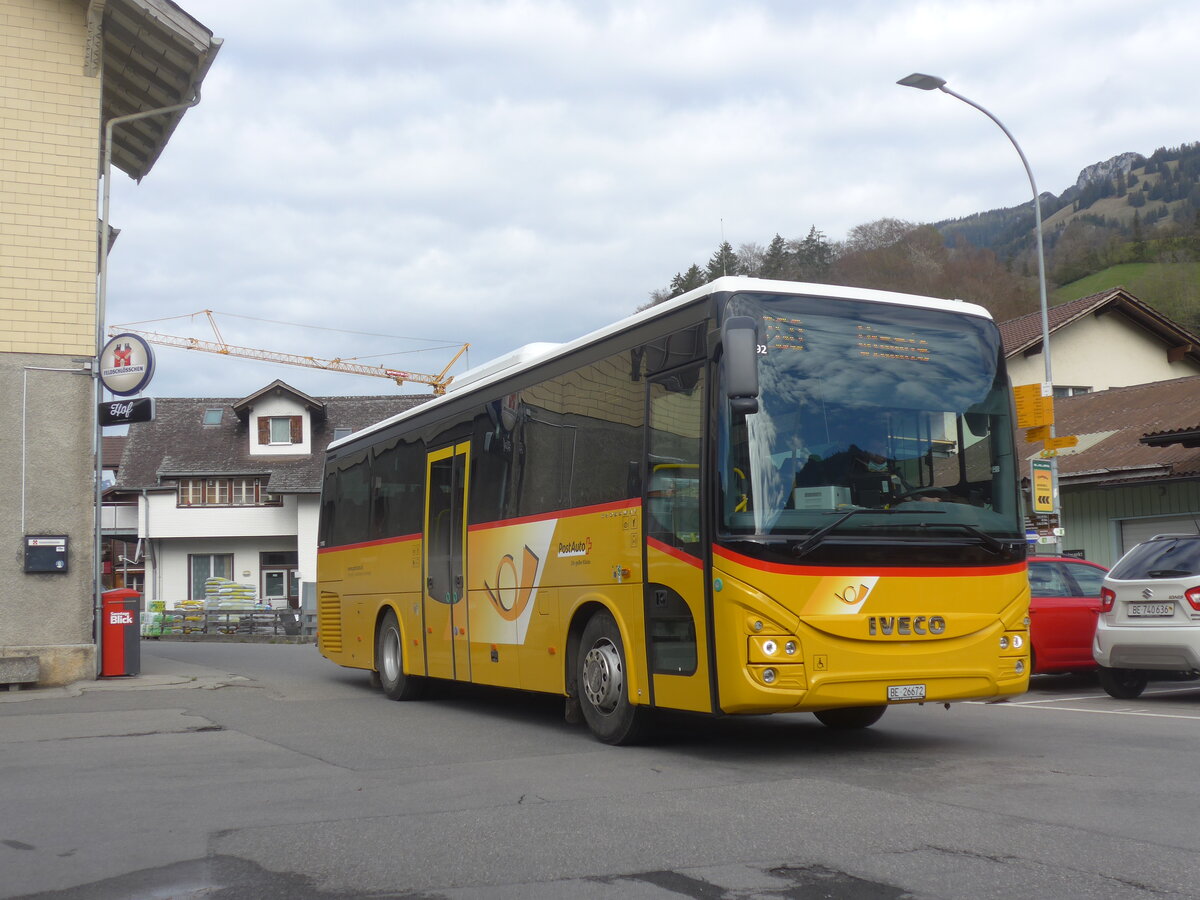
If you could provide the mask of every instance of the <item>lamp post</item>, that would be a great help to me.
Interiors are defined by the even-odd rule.
[[[1033,195],[1033,203],[1035,218],[1042,340],[1042,352],[1044,363],[1044,381],[1052,393],[1052,369],[1045,269],[1043,232],[1040,208],[1040,199],[1033,172],[1022,149],[1008,128],[991,112],[977,103],[947,87],[945,79],[921,73],[913,73],[897,81],[897,84],[922,90],[939,90],[982,112],[1000,128],[1016,150],[1026,171]],[[1057,459],[1051,455],[1054,513],[1059,511],[1057,487]],[[1055,428],[1051,421],[1049,433],[1051,437],[1055,436]],[[1056,537],[1056,551],[1058,542]]]

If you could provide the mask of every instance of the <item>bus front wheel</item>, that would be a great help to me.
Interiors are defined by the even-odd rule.
[[[872,706],[837,708],[818,711],[813,714],[825,726],[836,729],[859,729],[869,727],[878,721],[886,710],[886,705]]]
[[[388,609],[381,623],[376,639],[375,673],[378,677],[379,685],[388,698],[394,700],[417,700],[423,692],[424,684],[423,679],[405,674],[403,668],[402,638],[395,613]]]
[[[582,714],[591,731],[602,742],[615,745],[635,743],[644,736],[647,726],[647,708],[629,702],[626,657],[620,632],[612,615],[605,611],[594,614],[584,628],[577,657],[576,688]]]

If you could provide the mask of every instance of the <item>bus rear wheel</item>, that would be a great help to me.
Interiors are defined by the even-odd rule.
[[[818,711],[813,714],[826,727],[843,730],[867,728],[877,722],[882,716],[886,710],[886,705],[872,706],[837,708]]]
[[[376,636],[375,673],[378,677],[379,685],[386,696],[393,700],[417,700],[424,693],[424,680],[418,677],[405,675],[403,665],[402,640],[397,618],[393,610],[387,610]]]
[[[589,620],[583,631],[577,656],[576,689],[581,711],[589,728],[600,741],[613,745],[632,744],[643,738],[648,728],[648,709],[629,702],[626,657],[620,632],[612,615],[604,611],[595,613]]]

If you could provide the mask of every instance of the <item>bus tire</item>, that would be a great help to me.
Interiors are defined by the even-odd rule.
[[[815,717],[827,727],[840,730],[859,729],[868,727],[876,723],[882,716],[886,710],[886,704],[877,706],[849,707],[823,710],[814,713]]]
[[[583,631],[577,656],[576,688],[584,720],[596,738],[607,744],[624,745],[635,743],[644,737],[648,727],[648,709],[629,702],[626,656],[620,632],[612,615],[605,610],[592,615]]]
[[[376,636],[375,672],[378,676],[380,686],[385,696],[393,700],[417,700],[424,693],[424,680],[418,677],[405,675],[403,665],[403,643],[395,612],[389,609],[385,614]]]
[[[1134,699],[1140,696],[1148,682],[1148,677],[1144,671],[1124,668],[1111,668],[1100,666],[1098,672],[1098,676],[1101,687],[1112,697],[1118,699]]]

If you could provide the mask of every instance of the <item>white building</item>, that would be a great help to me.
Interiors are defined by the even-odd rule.
[[[317,528],[324,448],[333,440],[393,415],[428,398],[414,395],[312,398],[278,380],[245,398],[158,398],[155,420],[130,426],[115,489],[110,494],[111,504],[136,502],[136,534],[110,535],[136,540],[136,564],[144,567],[143,604],[163,600],[167,608],[175,608],[182,600],[203,599],[205,579],[215,576],[254,586],[256,595],[277,607],[300,608],[306,587],[316,582]]]

